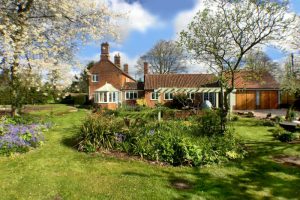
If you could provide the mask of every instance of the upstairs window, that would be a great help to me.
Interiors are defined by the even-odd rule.
[[[126,100],[134,100],[138,98],[138,92],[136,91],[126,91],[125,96]]]
[[[173,93],[165,93],[164,95],[164,99],[167,100],[173,100]]]
[[[92,74],[92,82],[99,82],[99,78],[98,74]]]
[[[152,92],[151,95],[151,100],[158,100],[159,96],[159,93],[157,92]]]

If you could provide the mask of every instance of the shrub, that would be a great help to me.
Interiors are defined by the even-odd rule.
[[[297,133],[289,132],[284,129],[280,127],[278,127],[272,131],[274,133],[272,134],[275,139],[277,139],[282,142],[289,142],[294,140],[298,138],[300,136]]]
[[[87,95],[82,94],[78,94],[78,95],[72,97],[75,105],[84,105],[87,101]]]
[[[136,155],[148,160],[170,163],[175,166],[180,165],[198,166],[206,164],[219,163],[232,159],[242,158],[245,152],[239,141],[234,138],[232,133],[228,131],[224,134],[217,134],[219,126],[217,111],[209,111],[200,118],[194,117],[187,121],[177,120],[158,122],[149,120],[142,118],[131,118],[127,117],[123,119],[114,115],[108,115],[104,113],[100,114],[93,114],[86,119],[80,129],[80,135],[79,150],[87,152],[94,152],[102,149],[123,151],[130,155]],[[199,126],[204,133],[199,138]],[[212,129],[211,125],[216,126]],[[199,124],[201,121],[204,125]],[[216,123],[211,121],[217,121]]]
[[[296,119],[297,118],[297,114],[296,111],[291,108],[290,107],[287,111],[286,116],[286,120],[288,121],[292,121]]]
[[[272,127],[276,126],[276,123],[274,121],[268,120],[261,120],[263,121],[259,121],[259,124],[263,126],[267,126]]]
[[[146,102],[145,98],[141,98],[136,100],[136,104],[141,107],[143,107],[147,106],[147,102]]]
[[[205,110],[202,116],[199,116],[197,120],[198,124],[198,131],[195,133],[198,135],[206,135],[211,136],[215,134],[219,134],[222,132],[221,129],[221,118],[219,112],[220,111],[209,110]]]
[[[231,121],[238,121],[239,120],[239,116],[235,115],[231,117]]]
[[[282,142],[290,142],[295,139],[295,135],[293,133],[289,132],[284,132],[286,133],[281,134],[278,136],[278,140],[280,140]]]
[[[114,120],[114,118],[110,116],[102,116],[102,114],[93,114],[88,117],[80,128],[80,137],[79,150],[89,152],[93,152],[100,148],[108,149],[112,149],[115,147],[116,143],[116,139],[114,139],[118,137],[118,134],[122,132],[122,128],[123,124],[121,121]]]
[[[35,148],[42,144],[44,140],[44,136],[43,136],[42,132],[45,128],[45,126],[36,124],[28,125],[22,125],[8,124],[2,123],[0,126],[1,133],[0,140],[0,154],[10,155],[11,153],[18,152],[25,152],[29,151],[30,148]]]
[[[275,116],[274,118],[271,119],[276,123],[279,123],[284,121],[284,118],[279,116]]]

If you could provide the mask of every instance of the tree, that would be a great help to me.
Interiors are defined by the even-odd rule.
[[[252,49],[246,54],[243,60],[244,69],[250,72],[248,75],[250,77],[245,77],[247,78],[258,81],[263,81],[261,76],[267,72],[270,73],[275,77],[279,76],[280,72],[279,64],[276,62],[272,61],[270,57],[264,52],[259,49]]]
[[[281,81],[281,89],[290,95],[300,95],[300,62],[296,62],[299,61],[300,61],[300,60],[297,56],[296,60],[293,54],[291,54],[290,58],[289,58],[285,61],[284,68],[283,77]]]
[[[156,43],[154,47],[144,55],[140,57],[137,64],[138,74],[143,74],[144,66],[144,62],[148,62],[150,66],[149,65],[149,70],[154,74],[162,74],[175,73],[184,72],[186,69],[185,60],[186,62],[186,57],[182,49],[173,41],[168,41],[162,40],[157,43]]]
[[[22,84],[20,77],[24,69],[30,69],[31,72],[36,73],[42,71],[44,79],[45,78],[54,71],[61,77],[59,84],[65,85],[66,81],[70,81],[67,76],[71,70],[71,65],[77,65],[74,58],[77,48],[89,40],[98,40],[107,35],[112,37],[116,37],[116,29],[117,25],[116,20],[120,15],[111,11],[106,5],[95,0],[0,0],[0,47],[1,69],[5,68],[9,69],[10,77],[10,90],[12,113],[14,115],[20,106],[19,101],[21,97],[17,92],[18,87]]]
[[[88,63],[86,67],[79,75],[75,75],[74,78],[74,80],[70,87],[68,89],[69,92],[80,93],[88,93],[89,91],[88,86],[89,88],[89,77],[88,72],[92,67],[94,65],[94,61],[92,61]]]
[[[222,130],[225,131],[226,121],[227,115],[229,111],[229,94],[234,90],[235,80],[235,74],[241,69],[243,59],[249,51],[260,44],[267,43],[271,41],[281,40],[293,19],[287,17],[288,2],[283,2],[268,0],[261,1],[249,0],[240,1],[218,0],[204,2],[205,9],[197,13],[193,20],[189,25],[188,28],[180,33],[180,44],[189,51],[196,61],[208,63],[212,70],[218,75],[218,79],[221,87],[221,95],[220,104],[222,123]]]

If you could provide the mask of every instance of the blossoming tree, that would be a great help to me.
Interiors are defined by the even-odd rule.
[[[225,131],[225,122],[229,109],[229,94],[234,90],[235,80],[235,74],[241,69],[244,56],[252,49],[259,45],[284,39],[284,34],[293,20],[293,17],[288,15],[288,2],[284,0],[280,1],[266,0],[262,1],[250,0],[237,1],[221,0],[207,0],[204,4],[204,9],[198,12],[186,30],[182,31],[180,35],[180,42],[193,56],[195,60],[207,63],[218,76],[222,91],[221,96],[222,126]]]
[[[62,88],[68,79],[68,75],[72,76],[70,73],[72,66],[79,66],[78,62],[74,59],[74,55],[77,51],[79,46],[93,40],[99,40],[106,36],[116,38],[117,19],[123,16],[110,10],[108,4],[100,3],[96,0],[0,0],[0,69],[9,69],[10,95],[13,116],[21,105],[18,102],[21,95],[18,91],[18,87],[23,81],[20,75],[25,70],[39,75],[44,79],[54,71],[62,78],[57,83],[56,88]],[[34,85],[38,83],[33,79],[30,83]]]

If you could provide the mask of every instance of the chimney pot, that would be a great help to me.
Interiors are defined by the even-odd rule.
[[[129,72],[129,65],[128,64],[124,64],[124,72],[128,74]]]
[[[114,64],[120,68],[121,66],[121,59],[119,54],[116,54],[114,57]]]
[[[108,60],[109,58],[109,45],[106,41],[106,43],[102,43],[101,46],[101,60]]]

